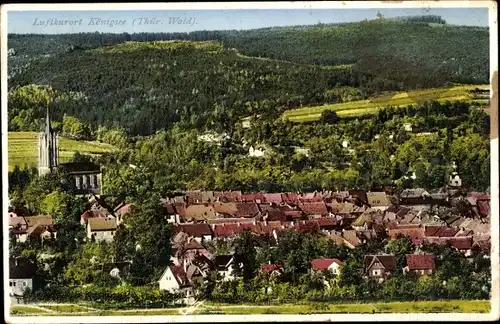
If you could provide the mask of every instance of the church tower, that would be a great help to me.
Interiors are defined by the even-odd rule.
[[[49,113],[49,109],[47,106],[47,113],[46,118],[45,125],[44,129],[40,132],[38,146],[39,150],[38,171],[39,175],[43,175],[51,172],[57,167],[58,163],[59,152],[58,147],[58,135],[53,130],[51,126],[50,114]]]

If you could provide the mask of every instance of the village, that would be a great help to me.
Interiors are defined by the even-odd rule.
[[[284,193],[243,193],[239,191],[218,192],[210,191],[188,191],[184,194],[162,200],[165,222],[172,224],[172,253],[171,262],[158,280],[159,289],[180,295],[183,303],[195,303],[195,283],[202,281],[212,272],[216,272],[222,280],[234,280],[234,255],[213,255],[206,247],[212,241],[230,239],[248,230],[257,237],[264,237],[277,244],[283,231],[293,230],[299,233],[318,232],[340,245],[352,249],[381,237],[387,237],[390,241],[409,236],[416,249],[416,253],[407,255],[402,272],[412,272],[418,275],[431,275],[436,269],[435,255],[420,251],[419,247],[431,244],[450,246],[467,258],[473,257],[477,251],[489,251],[491,246],[490,225],[490,195],[482,193],[472,192],[464,194],[460,189],[456,174],[450,181],[450,185],[436,193],[431,194],[422,189],[406,189],[397,196],[384,191],[372,192],[357,190],[338,192]],[[122,203],[111,211],[99,204],[96,196],[89,204],[89,209],[80,216],[81,225],[85,227],[86,240],[94,242],[113,242],[114,235],[134,206],[129,203]],[[9,231],[20,242],[24,242],[30,237],[36,236],[44,240],[57,239],[57,232],[51,215],[27,216],[23,217],[10,213],[9,218]],[[364,277],[381,282],[397,270],[396,256],[389,254],[366,254],[364,258]],[[11,259],[9,283],[11,296],[22,297],[25,288],[32,288],[36,267],[32,264]],[[343,260],[336,258],[321,258],[311,260],[311,270],[320,273],[328,272],[335,277],[342,271]],[[272,276],[279,276],[283,269],[283,264],[261,264],[260,271]],[[121,260],[108,266],[111,276],[126,269],[128,262]]]

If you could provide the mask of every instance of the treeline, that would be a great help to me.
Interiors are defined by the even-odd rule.
[[[423,15],[419,16],[404,16],[393,18],[393,20],[403,21],[407,22],[418,23],[427,23],[446,24],[446,22],[441,16],[435,15]],[[388,19],[391,20],[391,18]]]
[[[303,106],[338,102],[342,100],[342,94],[331,93],[330,89],[337,87],[357,88],[366,96],[386,90],[398,90],[398,85],[392,82],[375,78],[369,74],[348,69],[340,70],[329,70],[310,66],[240,57],[235,51],[225,50],[220,44],[212,42],[202,43],[184,42],[162,43],[137,43],[123,44],[86,51],[66,53],[40,62],[32,63],[29,69],[11,79],[9,97],[9,125],[11,130],[34,130],[44,116],[47,104],[51,107],[54,121],[61,121],[64,114],[74,116],[87,124],[124,129],[131,135],[149,135],[174,123],[180,123],[186,127],[205,128],[215,124],[215,128],[231,132],[240,117],[261,114],[276,118],[285,110]],[[51,87],[39,86],[35,84],[50,84]]]
[[[57,35],[9,35],[9,47],[15,49],[17,55],[10,61],[17,66],[22,66],[25,62],[21,55],[55,54],[75,50],[79,53],[78,47],[85,49],[116,44],[127,41],[183,40],[200,41],[214,40],[222,42],[226,48],[234,48],[247,55],[258,57],[271,58],[299,63],[323,65],[356,64],[356,69],[399,82],[406,89],[412,88],[442,86],[445,82],[478,83],[489,83],[489,34],[487,28],[452,26],[437,28],[414,22],[443,23],[442,19],[437,16],[404,17],[405,21],[380,20],[334,25],[323,25],[268,28],[240,31],[233,30],[219,31],[198,31],[187,33],[156,33],[118,34],[88,33]]]

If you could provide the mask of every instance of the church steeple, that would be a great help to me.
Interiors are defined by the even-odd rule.
[[[42,130],[39,136],[39,161],[38,170],[40,175],[46,174],[52,172],[58,163],[58,135],[52,130],[51,123],[49,107],[47,106],[45,122],[45,126]]]

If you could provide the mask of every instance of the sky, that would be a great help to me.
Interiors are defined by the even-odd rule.
[[[221,30],[234,29],[239,30],[278,26],[301,25],[310,25],[320,23],[331,23],[354,22],[366,19],[375,19],[378,11],[388,18],[401,16],[424,15],[440,15],[448,24],[476,26],[488,26],[488,8],[443,8],[373,9],[354,9],[272,9],[224,10],[158,10],[140,11],[136,10],[90,11],[7,11],[8,33],[26,33],[49,34],[91,32],[113,33],[166,32],[190,32],[198,30]]]

